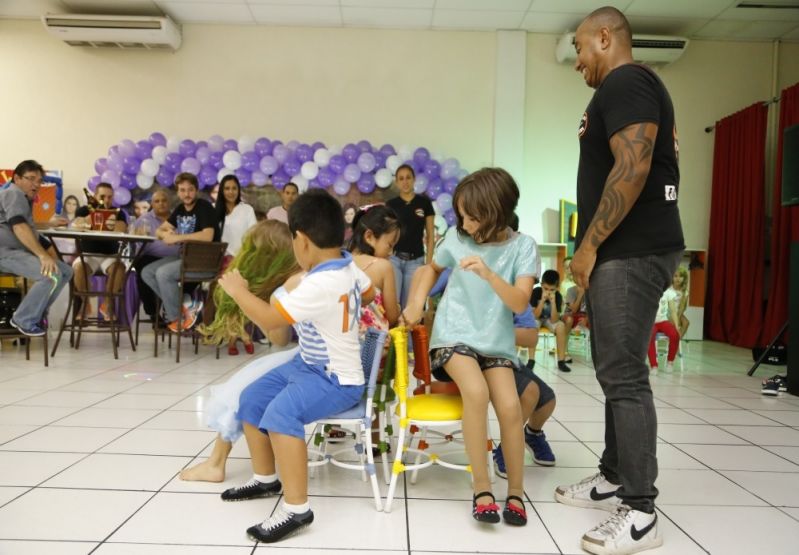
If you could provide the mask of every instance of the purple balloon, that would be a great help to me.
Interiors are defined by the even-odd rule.
[[[87,182],[87,186],[92,193],[94,192],[97,186],[101,181],[101,177],[99,175],[95,175],[90,178]]]
[[[141,164],[141,160],[135,157],[124,157],[123,160],[123,169],[124,173],[133,175],[135,176],[138,172],[140,168]]]
[[[169,173],[175,174],[179,172],[183,158],[180,154],[176,153],[169,153],[166,157],[164,165],[171,172]]]
[[[427,187],[426,192],[427,196],[432,200],[434,200],[442,193],[443,189],[443,185],[440,179],[431,179]]]
[[[136,145],[131,139],[125,139],[120,142],[119,148],[119,153],[125,156],[134,156],[136,151]]]
[[[117,155],[119,154],[119,147],[116,145],[112,145],[114,146],[109,147],[108,152],[107,151],[108,156]]]
[[[351,184],[345,180],[342,176],[339,176],[333,185],[333,189],[335,193],[342,196],[350,192]]]
[[[197,148],[195,142],[189,139],[185,139],[180,143],[178,152],[184,157],[193,157]]]
[[[120,187],[130,190],[134,189],[137,185],[135,175],[127,173],[121,175],[120,182]]]
[[[206,146],[198,146],[195,152],[195,157],[202,165],[206,165],[210,163],[212,153],[210,149]]]
[[[290,176],[294,176],[300,173],[301,168],[302,164],[298,159],[294,158],[290,158],[283,163],[283,168],[286,174]]]
[[[196,147],[198,148],[205,147],[203,148],[208,148],[208,142],[203,140],[196,142]]]
[[[113,204],[118,207],[127,205],[131,200],[131,194],[129,190],[125,188],[120,188],[115,189],[113,196]]]
[[[421,147],[416,149],[413,156],[413,160],[418,166],[423,167],[426,162],[430,159],[430,153],[425,147]]]
[[[159,132],[153,132],[149,137],[149,142],[154,146],[166,146],[167,142],[167,139],[165,135]]]
[[[358,142],[356,146],[358,147],[361,152],[370,152],[372,151],[372,147],[371,143],[367,140],[362,140]]]
[[[384,144],[384,145],[380,147],[379,152],[383,154],[383,156],[387,158],[389,156],[396,154],[396,151],[394,147],[390,144]]]
[[[281,190],[290,180],[290,178],[282,169],[278,169],[272,176],[272,184],[276,189]]]
[[[352,163],[347,165],[342,174],[346,181],[350,183],[356,183],[360,178],[362,173],[359,167],[356,164]]]
[[[312,160],[315,150],[310,145],[302,144],[298,146],[295,152],[298,160],[302,163]]]
[[[156,177],[158,184],[164,187],[170,187],[173,185],[175,176],[174,172],[170,171],[166,166],[162,166],[159,171]]]
[[[116,153],[115,154],[109,155],[107,159],[106,168],[107,170],[111,170],[118,173],[122,172],[124,167],[123,162],[123,158],[120,154]]]
[[[267,183],[269,179],[267,175],[260,171],[253,171],[251,177],[252,183],[257,187],[263,187]]]
[[[444,213],[444,218],[448,225],[449,226],[455,226],[457,222],[457,218],[455,213],[453,209],[448,211]]]
[[[320,169],[316,179],[324,187],[329,187],[335,183],[336,178],[336,174],[332,170],[327,167]]]
[[[291,154],[289,148],[282,144],[273,147],[272,156],[281,164],[287,160]]]
[[[385,166],[386,155],[379,151],[373,152],[373,156],[375,160],[375,169],[378,169],[386,167]]]
[[[424,165],[424,170],[423,170],[426,175],[432,179],[439,177],[441,169],[441,165],[437,161],[433,160],[428,160]]]
[[[220,151],[212,152],[209,158],[209,164],[218,172],[224,165],[223,159],[224,153]]]
[[[141,160],[143,160],[151,157],[153,146],[150,141],[145,140],[141,140],[136,143],[136,151],[135,156]]]
[[[260,159],[267,155],[271,154],[273,146],[270,140],[263,137],[256,140],[254,144],[254,150],[258,155]]]
[[[238,151],[238,144],[236,140],[232,139],[227,139],[223,144],[223,151],[233,150]]]
[[[216,179],[218,171],[211,166],[206,166],[201,169],[198,179],[202,185],[206,186],[210,186],[216,183]]]
[[[251,172],[246,170],[242,166],[234,172],[240,183],[242,187],[246,187],[251,183],[252,179]]]
[[[330,158],[328,166],[335,174],[339,175],[343,172],[347,165],[346,159],[341,155],[335,155]]]
[[[121,178],[119,173],[110,169],[108,169],[101,174],[101,181],[111,184],[115,188],[119,187]]]
[[[279,167],[279,163],[274,157],[270,155],[265,155],[260,161],[259,165],[261,172],[267,175],[273,175],[277,171]]]
[[[360,149],[356,145],[352,144],[347,144],[342,150],[342,155],[348,163],[355,163],[358,157],[361,153]]]
[[[188,157],[183,160],[180,168],[182,172],[187,172],[195,175],[195,176],[199,175],[202,166],[200,162],[196,158]]]
[[[311,146],[314,152],[320,148],[326,148],[325,144],[324,143],[320,141],[315,141]]]
[[[459,182],[459,180],[455,177],[444,180],[443,186],[444,184],[444,191],[450,194],[453,194]]]
[[[107,159],[105,158],[98,158],[94,164],[94,168],[97,174],[101,174],[107,169]]]
[[[373,192],[375,188],[375,183],[374,176],[369,173],[363,173],[360,177],[357,182],[357,187],[360,192],[364,194],[369,194]]]
[[[254,151],[249,151],[242,154],[242,166],[246,171],[251,172],[259,170],[260,158],[258,154]]]
[[[322,189],[326,188],[318,181],[318,178],[317,178],[310,180],[308,183],[309,189],[315,188],[318,189]]]

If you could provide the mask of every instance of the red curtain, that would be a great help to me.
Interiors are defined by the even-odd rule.
[[[764,267],[765,169],[765,147],[768,109],[761,101],[715,123],[715,135],[708,261],[708,282],[705,309],[705,329],[707,338],[745,347],[753,347],[758,343],[763,321],[762,299]]]
[[[771,240],[771,275],[767,308],[762,331],[759,338],[759,345],[767,345],[779,331],[788,318],[789,270],[789,249],[791,241],[799,241],[799,207],[781,207],[782,185],[783,143],[784,129],[799,124],[799,83],[782,90],[779,106],[780,110],[777,155],[776,159]]]

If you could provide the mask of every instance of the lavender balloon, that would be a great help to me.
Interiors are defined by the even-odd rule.
[[[272,176],[272,184],[276,189],[281,190],[290,180],[289,176],[281,168],[276,171]]]
[[[123,159],[123,173],[128,174],[135,176],[138,172],[142,161],[134,156],[129,156],[124,158]]]
[[[358,157],[361,153],[360,149],[356,145],[352,144],[347,144],[342,150],[342,155],[348,163],[353,163],[357,161]]]
[[[348,182],[340,175],[336,180],[333,186],[333,189],[335,193],[342,196],[348,194],[352,185]]]
[[[196,150],[195,154],[195,158],[203,165],[207,165],[210,161],[212,152],[208,146],[199,146]]]
[[[101,181],[101,177],[99,175],[95,175],[90,178],[87,182],[87,186],[92,193],[94,192],[97,186]]]
[[[159,132],[153,132],[149,137],[150,143],[154,146],[166,146],[167,140],[166,136]]]
[[[222,152],[224,149],[224,138],[219,135],[212,135],[208,140],[208,145],[209,149],[213,152]]]
[[[279,164],[283,164],[290,156],[291,152],[285,145],[279,144],[273,148],[272,156],[277,160]]]
[[[279,166],[279,162],[274,157],[270,155],[265,155],[260,161],[259,165],[261,172],[267,175],[272,175],[278,170]]]
[[[196,146],[195,142],[189,139],[185,139],[180,143],[178,151],[181,156],[186,157],[193,157],[196,151]]]
[[[414,184],[414,192],[417,194],[422,194],[426,191],[429,181],[426,175],[422,174],[417,174]]]
[[[248,185],[252,182],[252,178],[251,173],[242,167],[235,170],[234,174],[238,179],[242,187],[246,187]]]
[[[260,164],[260,158],[255,151],[249,151],[242,154],[242,167],[247,171],[251,172],[259,170]]]
[[[434,160],[428,160],[424,165],[424,170],[423,170],[426,175],[432,179],[438,178],[441,170],[441,165]]]
[[[174,152],[168,154],[165,161],[164,166],[171,172],[169,173],[175,174],[179,172],[182,161],[182,158],[180,154]]]
[[[156,181],[163,187],[170,187],[173,185],[175,176],[166,166],[162,166],[159,171],[156,177]]]
[[[126,173],[121,175],[120,182],[120,187],[129,190],[133,189],[137,186],[136,179],[135,175],[130,174]]]
[[[445,193],[453,194],[459,182],[458,177],[452,177],[444,180],[443,184]]]
[[[106,169],[111,170],[118,173],[122,172],[124,167],[123,160],[124,159],[119,153],[115,153],[108,156],[106,164]]]
[[[357,165],[353,163],[347,165],[342,174],[345,179],[350,183],[356,183],[361,176],[361,171]]]
[[[294,176],[300,173],[302,164],[295,158],[290,158],[283,163],[283,168],[287,175]]]
[[[384,145],[380,147],[379,152],[380,152],[387,158],[388,156],[395,155],[396,151],[394,147],[390,144],[384,144]]]
[[[132,140],[128,139],[124,139],[119,146],[119,153],[124,156],[134,156],[136,151],[136,144]]]
[[[417,148],[413,155],[413,160],[419,167],[423,167],[426,162],[430,160],[430,155],[429,150],[423,147],[419,147],[421,148]]]
[[[120,187],[115,190],[113,196],[113,204],[118,207],[126,205],[130,203],[131,199],[131,195],[130,190]]]
[[[347,165],[346,159],[341,155],[335,155],[330,158],[328,166],[334,173],[338,175],[342,174],[345,169]]]
[[[238,144],[236,140],[232,139],[229,139],[224,142],[223,146],[223,150],[228,151],[232,150],[234,151],[238,151]]]
[[[146,159],[151,157],[152,151],[154,145],[150,141],[142,140],[136,143],[136,148],[135,157],[141,160]]]
[[[370,152],[364,152],[360,154],[357,160],[357,165],[359,169],[363,172],[371,172],[375,168],[376,162],[374,155]]]
[[[443,185],[440,179],[432,179],[428,184],[426,191],[427,196],[432,200],[436,200],[441,193],[443,189]]]
[[[314,149],[310,145],[302,144],[296,148],[296,153],[297,159],[302,163],[308,162],[313,159]]]
[[[457,217],[453,209],[448,211],[444,213],[444,218],[448,226],[455,226],[457,223]]]
[[[357,187],[360,192],[365,194],[369,194],[373,192],[375,188],[375,183],[374,176],[369,173],[363,173],[360,177],[357,182]]]
[[[195,175],[196,177],[200,173],[202,166],[200,162],[196,158],[188,157],[183,160],[180,168],[181,172],[187,172]]]
[[[101,174],[107,169],[107,159],[105,158],[98,158],[94,164],[94,168],[97,174]]]
[[[252,183],[257,187],[262,187],[267,184],[268,180],[268,176],[260,171],[253,171],[251,177]]]
[[[118,188],[120,184],[120,174],[114,170],[108,169],[102,173],[101,177],[102,181],[111,184],[114,188]]]
[[[255,153],[261,158],[268,155],[272,153],[272,144],[270,140],[266,138],[262,137],[257,139],[254,146]]]
[[[371,143],[367,140],[366,141],[365,139],[358,142],[357,145],[361,152],[370,152],[372,151],[372,147]]]
[[[212,151],[209,161],[209,165],[210,165],[217,171],[224,167],[224,153],[220,151]]]
[[[336,174],[329,168],[325,167],[320,169],[316,179],[324,188],[329,187],[335,183],[336,178]]]
[[[215,184],[218,170],[213,167],[209,165],[202,168],[198,177],[198,179],[202,185],[209,186]]]

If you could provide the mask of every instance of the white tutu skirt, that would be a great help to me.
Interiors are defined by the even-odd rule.
[[[211,386],[211,397],[205,411],[205,425],[218,432],[225,441],[234,442],[243,434],[241,421],[237,417],[240,395],[245,388],[269,371],[291,360],[299,351],[299,346],[288,350],[266,355],[253,361],[241,369],[226,382],[222,384]]]

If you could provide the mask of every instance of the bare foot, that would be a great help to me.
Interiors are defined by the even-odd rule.
[[[182,470],[179,475],[180,480],[188,481],[222,482],[225,478],[225,471],[224,467],[214,466],[209,459],[192,467]]]

